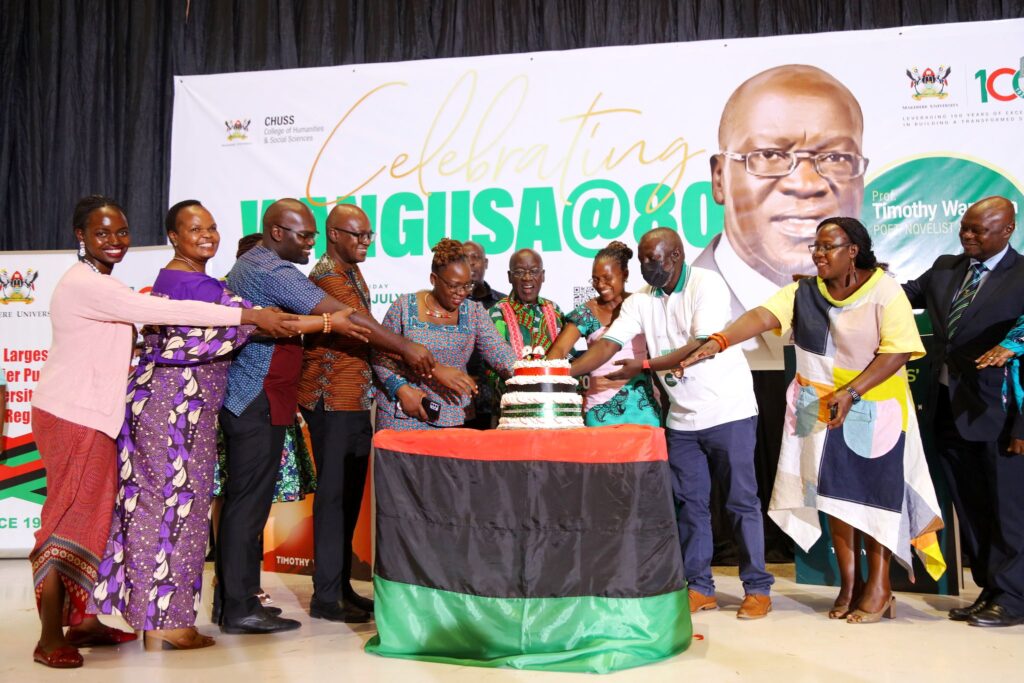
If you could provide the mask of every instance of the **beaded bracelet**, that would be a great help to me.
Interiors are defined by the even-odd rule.
[[[331,331],[331,327],[332,327],[330,314],[324,313],[322,315],[324,323],[323,326],[323,333],[328,335]]]

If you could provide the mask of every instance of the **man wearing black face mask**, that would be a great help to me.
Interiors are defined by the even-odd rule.
[[[770,589],[774,578],[765,570],[763,522],[754,469],[757,411],[750,370],[740,347],[733,347],[687,370],[683,378],[673,376],[670,356],[689,353],[730,320],[730,294],[723,277],[707,269],[687,267],[679,234],[667,228],[658,228],[642,236],[638,249],[642,275],[648,286],[624,300],[618,317],[603,336],[571,366],[573,376],[585,375],[604,364],[637,334],[645,335],[650,361],[622,360],[622,370],[607,377],[611,379],[628,379],[645,370],[654,371],[670,404],[666,429],[674,496],[680,505],[678,524],[690,601],[690,612],[717,608],[711,566],[713,546],[710,506],[712,476],[721,483],[726,493],[726,509],[735,531],[740,551],[740,576],[746,593],[737,618],[754,619],[765,616],[771,608]]]

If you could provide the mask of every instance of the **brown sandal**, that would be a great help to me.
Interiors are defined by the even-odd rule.
[[[194,628],[189,628],[185,635],[176,637],[169,634],[180,629],[145,631],[143,637],[145,651],[151,652],[165,650],[188,650],[209,647],[215,644],[215,639],[199,632]]]

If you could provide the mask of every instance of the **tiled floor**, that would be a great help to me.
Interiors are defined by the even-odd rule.
[[[792,564],[770,567],[778,575],[772,615],[761,621],[741,622],[734,617],[743,592],[733,570],[716,570],[721,610],[697,615],[694,631],[700,636],[686,653],[654,665],[610,675],[600,680],[686,683],[726,681],[828,682],[863,681],[941,681],[1024,680],[1024,626],[1007,629],[979,629],[946,620],[944,612],[973,598],[977,591],[960,598],[898,594],[896,620],[856,627],[824,616],[834,597],[833,589],[796,585],[792,579]],[[223,636],[208,622],[208,608],[200,616],[200,630],[218,637],[217,646],[200,651],[147,653],[135,644],[117,649],[85,650],[86,667],[75,671],[51,671],[31,661],[38,625],[32,597],[29,566],[26,560],[0,560],[0,633],[0,681],[86,681],[146,683],[164,681],[177,683],[291,681],[391,682],[452,681],[472,683],[531,680],[580,682],[579,674],[557,674],[451,666],[382,658],[364,653],[362,647],[374,632],[373,624],[351,626],[310,619],[304,610],[311,594],[308,577],[265,573],[263,584],[286,615],[303,620],[300,631],[274,636]]]

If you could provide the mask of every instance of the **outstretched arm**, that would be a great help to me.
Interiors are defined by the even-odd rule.
[[[600,367],[608,361],[618,352],[621,347],[619,343],[603,338],[588,346],[588,350],[571,364],[571,376],[576,377],[588,374]]]
[[[781,324],[777,317],[766,308],[760,306],[745,313],[719,333],[724,336],[729,346],[741,343],[757,335],[771,330],[780,328]],[[709,340],[687,356],[680,364],[682,369],[716,354],[723,349],[717,341]]]

